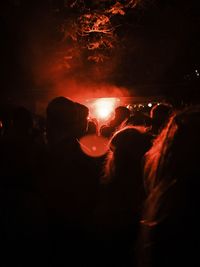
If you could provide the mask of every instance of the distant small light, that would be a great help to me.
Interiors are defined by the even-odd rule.
[[[157,103],[157,105],[160,105],[160,103]]]
[[[198,74],[197,72],[197,76],[200,76],[199,72]]]
[[[195,70],[196,73],[198,73],[198,70]]]
[[[130,104],[126,106],[129,110],[132,110],[133,109],[132,104],[131,106]]]
[[[152,103],[148,103],[148,107],[152,108],[150,107],[152,107]]]

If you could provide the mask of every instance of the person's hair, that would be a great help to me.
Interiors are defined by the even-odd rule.
[[[145,153],[150,147],[150,138],[146,133],[146,129],[143,127],[128,126],[116,132],[111,139],[109,144],[110,150],[108,154],[105,166],[104,173],[104,178],[103,176],[104,181],[110,181],[116,174],[120,168],[134,168],[134,166],[140,164],[142,158]]]
[[[107,138],[111,138],[111,137],[113,133],[113,128],[106,125],[102,125],[100,129],[100,135]]]
[[[123,106],[118,106],[115,110],[115,118],[120,121],[122,121],[128,119],[130,116],[130,110],[127,108]]]
[[[195,230],[197,235],[196,228],[192,229],[190,224],[194,224],[198,217],[198,211],[199,207],[197,203],[200,185],[200,162],[199,158],[200,148],[200,140],[199,136],[200,122],[200,107],[191,107],[191,108],[178,113],[171,117],[167,126],[162,131],[155,141],[151,149],[146,153],[145,160],[145,174],[146,188],[148,192],[148,196],[144,206],[144,210],[142,218],[142,224],[143,230],[140,239],[143,243],[143,248],[148,244],[153,244],[157,242],[159,245],[151,246],[153,250],[157,249],[163,253],[168,253],[169,262],[174,260],[172,256],[177,248],[177,256],[183,246],[185,250],[189,251],[185,253],[193,253],[189,243],[197,240],[193,231],[190,238],[188,233]],[[154,257],[152,261],[161,261],[162,256],[156,255],[155,251],[149,255]],[[188,255],[182,255],[180,260],[185,257],[188,261]],[[160,230],[156,233],[155,228]],[[164,224],[164,229],[160,226]],[[176,244],[173,248],[173,243]]]
[[[150,116],[152,120],[152,124],[153,130],[159,133],[166,125],[172,113],[173,109],[171,105],[166,103],[160,103],[162,104],[158,104],[153,107],[150,112]]]
[[[75,124],[77,121],[77,112],[75,103],[71,100],[62,96],[54,98],[49,104],[48,104],[46,112],[47,114],[47,123],[51,125],[53,126],[51,127],[57,127],[62,129],[66,129],[71,126]]]
[[[133,115],[131,116],[130,117],[127,121],[127,125],[139,126],[150,127],[152,123],[152,120],[150,116],[146,114],[141,111],[135,111]]]
[[[62,139],[68,136],[76,136],[77,129],[77,125],[78,117],[76,105],[74,102],[67,98],[61,96],[55,98],[48,104],[46,112],[47,118],[46,117],[47,131],[47,135],[48,143],[54,143],[61,139],[62,137]]]
[[[199,151],[197,149],[198,145],[199,135],[198,129],[200,121],[199,116],[200,112],[199,107],[194,107],[196,108],[191,108],[173,115],[170,119],[167,125],[156,139],[152,147],[145,156],[146,160],[145,167],[145,173],[148,190],[151,191],[160,181],[164,180],[164,176],[169,177],[168,171],[171,177],[172,172],[179,171],[178,175],[182,170],[186,171],[185,168],[190,170],[194,169],[196,160],[198,159],[198,155]],[[191,165],[193,166],[191,169]]]

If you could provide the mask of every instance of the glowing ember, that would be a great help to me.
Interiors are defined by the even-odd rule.
[[[99,98],[101,99],[97,99],[94,103],[94,113],[95,117],[101,120],[105,120],[110,118],[112,115],[114,111],[117,100],[116,98]]]

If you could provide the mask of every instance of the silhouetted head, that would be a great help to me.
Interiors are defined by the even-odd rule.
[[[149,140],[146,136],[145,132],[145,128],[140,127],[140,128],[128,126],[119,131],[115,133],[110,142],[110,146],[111,150],[115,153],[122,154],[128,154],[130,151],[134,158],[142,157],[141,156],[147,151],[147,147],[149,147]]]
[[[115,114],[114,119],[110,121],[109,125],[112,129],[113,127],[113,132],[118,129],[119,129],[122,124],[126,122],[126,121],[130,116],[130,110],[127,108],[123,106],[120,106],[115,109]]]
[[[61,96],[55,98],[48,104],[46,112],[47,118],[47,137],[49,141],[53,139],[61,138],[61,136],[74,136],[76,131],[76,126],[78,117],[77,113],[76,104],[71,100],[67,98]]]
[[[145,128],[129,126],[117,132],[113,136],[110,142],[110,154],[109,154],[106,166],[106,172],[107,176],[113,176],[113,173],[118,174],[119,170],[121,173],[132,170],[134,172],[135,169],[141,169],[141,161],[144,155],[150,147],[151,144],[149,136],[145,133]]]
[[[100,135],[106,138],[110,138],[112,136],[113,132],[113,128],[106,125],[102,125],[104,126],[101,126],[100,131]]]
[[[150,151],[147,153],[146,158],[145,170],[146,172],[148,188],[150,190],[166,177],[170,178],[182,175],[189,175],[194,172],[199,173],[200,167],[199,169],[200,164],[199,160],[200,144],[199,132],[198,129],[200,129],[200,108],[196,107],[187,110],[179,113],[171,117],[168,124],[162,131],[155,141]]]
[[[130,110],[127,108],[123,106],[120,106],[116,108],[115,111],[115,118],[121,122],[129,118],[130,114]]]
[[[135,111],[133,116],[129,117],[128,121],[127,119],[127,124],[137,126],[144,126],[148,127],[151,126],[152,120],[149,116],[145,114],[141,111]]]
[[[161,103],[156,105],[151,109],[150,116],[152,119],[152,129],[155,134],[159,133],[166,124],[168,122],[169,118],[172,113],[173,110],[171,105],[165,103]]]

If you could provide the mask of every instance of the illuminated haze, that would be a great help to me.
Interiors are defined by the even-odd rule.
[[[127,11],[135,7],[140,1],[133,1],[124,1],[124,5],[117,1],[100,1],[96,1],[89,7],[83,4],[85,1],[68,1],[65,9],[66,15],[61,18],[59,12],[56,14],[46,15],[41,26],[33,31],[32,30],[28,40],[28,46],[31,52],[29,56],[30,57],[32,74],[35,86],[38,90],[38,94],[42,97],[48,100],[54,96],[61,95],[72,98],[77,101],[84,102],[83,98],[104,97],[113,97],[128,96],[128,90],[116,84],[116,73],[122,57],[122,44],[117,31],[122,25],[119,24],[118,19],[122,24]]]

